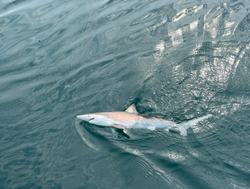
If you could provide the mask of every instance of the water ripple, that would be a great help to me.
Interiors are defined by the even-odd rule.
[[[6,188],[125,188],[208,188],[247,188],[249,184],[249,101],[249,57],[250,53],[249,32],[249,4],[248,0],[234,1],[225,0],[213,1],[196,1],[192,0],[164,1],[145,0],[141,1],[100,0],[92,1],[60,1],[6,0],[0,2],[0,117],[1,121],[0,132],[0,176],[0,185]],[[75,121],[75,116],[81,113],[104,111],[122,111],[136,101],[139,113],[171,120],[178,123],[211,113],[213,118],[202,122],[189,129],[187,137],[182,137],[174,130],[167,132],[160,130],[153,131],[145,130],[129,130],[130,139],[114,137],[109,129]]]

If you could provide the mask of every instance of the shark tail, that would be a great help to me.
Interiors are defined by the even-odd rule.
[[[197,123],[212,116],[213,115],[209,114],[208,115],[197,118],[183,123],[177,124],[176,127],[179,128],[180,132],[181,135],[186,136],[187,136],[187,129],[190,127],[192,127]]]

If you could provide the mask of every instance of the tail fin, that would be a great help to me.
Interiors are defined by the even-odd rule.
[[[176,125],[179,129],[180,130],[180,134],[184,136],[187,136],[187,130],[190,126],[191,127],[197,123],[212,116],[213,115],[209,114],[208,115],[200,117],[201,118],[198,118],[182,123]]]

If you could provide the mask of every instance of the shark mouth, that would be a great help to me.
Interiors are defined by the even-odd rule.
[[[95,119],[96,118],[92,118],[88,120],[88,122]]]

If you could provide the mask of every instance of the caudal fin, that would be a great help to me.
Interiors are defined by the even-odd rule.
[[[176,125],[176,127],[178,127],[180,131],[180,134],[184,136],[187,136],[187,129],[190,127],[194,127],[192,126],[199,122],[212,116],[213,115],[209,114],[208,115],[200,117],[201,118],[198,118],[182,123]]]

